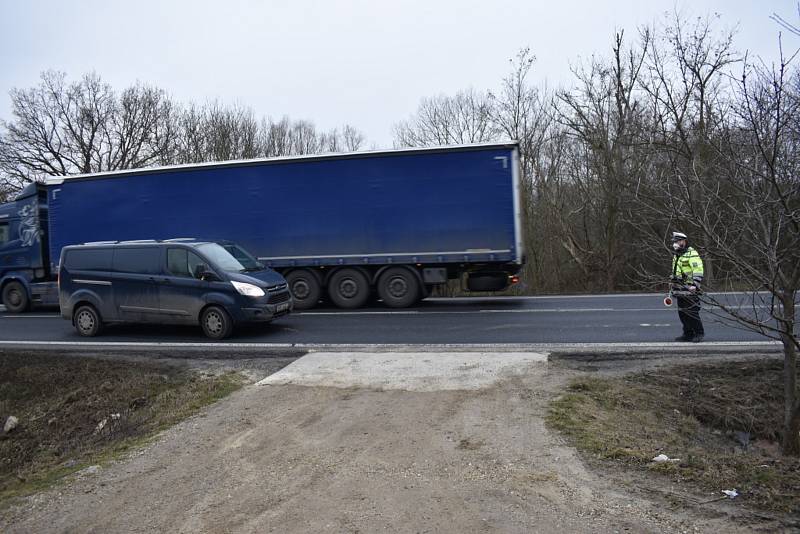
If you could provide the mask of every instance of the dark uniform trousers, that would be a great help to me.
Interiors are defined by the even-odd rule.
[[[683,335],[689,337],[700,336],[704,335],[704,328],[699,316],[701,308],[700,300],[698,296],[677,296],[678,314],[683,326]]]

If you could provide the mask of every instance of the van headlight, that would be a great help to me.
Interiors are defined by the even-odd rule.
[[[253,297],[263,297],[265,294],[264,290],[252,284],[239,282],[235,281],[231,281],[234,288],[242,295]]]

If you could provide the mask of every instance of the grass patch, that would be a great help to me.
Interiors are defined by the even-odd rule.
[[[777,360],[684,366],[630,375],[619,378],[582,378],[574,380],[563,394],[551,403],[547,419],[549,425],[565,434],[574,446],[604,461],[662,474],[676,482],[685,483],[720,496],[723,489],[738,489],[740,499],[757,508],[782,512],[800,512],[800,459],[781,457],[779,443],[783,415],[782,362]],[[651,460],[660,453],[680,462],[655,463]]]
[[[89,465],[103,463],[145,442],[160,431],[184,419],[242,386],[239,375],[232,373],[217,376],[201,374],[159,364],[18,353],[0,353],[0,426],[12,415],[19,419],[19,425],[8,433],[0,432],[0,504],[13,497],[38,491]]]

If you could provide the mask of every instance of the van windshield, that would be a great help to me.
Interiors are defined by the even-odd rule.
[[[245,269],[243,265],[220,245],[213,243],[199,245],[196,247],[214,266],[227,272],[241,272]]]
[[[265,266],[259,262],[250,254],[246,250],[235,244],[223,244],[223,248],[233,256],[245,269],[245,271],[257,271],[264,270]]]

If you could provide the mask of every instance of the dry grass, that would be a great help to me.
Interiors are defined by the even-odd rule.
[[[781,457],[778,442],[782,424],[782,362],[774,360],[685,366],[608,379],[589,378],[574,380],[566,393],[551,404],[547,422],[568,436],[575,446],[605,461],[660,473],[678,482],[719,495],[721,490],[736,488],[740,494],[739,499],[757,508],[775,511],[800,513],[800,459]],[[680,462],[654,463],[651,459],[662,453]]]
[[[159,431],[195,413],[201,408],[229,394],[241,385],[238,375],[228,374],[220,376],[202,375],[162,365],[83,358],[10,353],[0,353],[0,425],[11,415],[19,418],[19,426],[5,435],[0,427],[0,502],[10,497],[36,491],[90,464],[101,463],[148,439]]]

